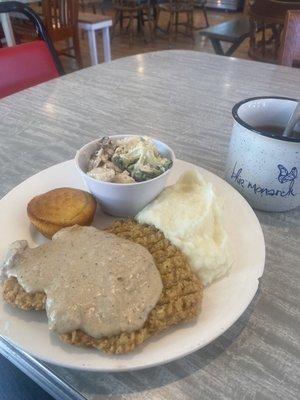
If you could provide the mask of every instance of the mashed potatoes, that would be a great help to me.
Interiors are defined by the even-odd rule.
[[[222,225],[221,216],[221,209],[211,184],[206,182],[194,169],[183,174],[176,184],[167,188],[152,202],[145,207],[136,217],[138,222],[153,225],[158,229],[161,230],[170,241],[185,253],[192,267],[202,280],[203,284],[207,285],[225,274],[232,264],[229,248],[228,237]]]

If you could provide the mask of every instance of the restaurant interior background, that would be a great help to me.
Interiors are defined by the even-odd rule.
[[[68,33],[58,26],[49,32],[51,38],[57,51],[66,54],[60,56],[66,73],[91,65],[91,54],[88,30],[78,28],[78,22],[98,22],[105,21],[110,23],[111,60],[131,55],[155,51],[173,49],[182,49],[229,55],[243,59],[251,59],[271,63],[284,63],[278,57],[287,9],[300,10],[300,2],[283,0],[279,2],[267,0],[145,0],[138,1],[132,0],[78,0],[78,7],[70,18],[65,22],[68,26]],[[36,35],[32,24],[17,15],[13,15],[11,21],[16,43],[23,43],[33,40]],[[95,44],[99,63],[104,60],[102,41],[103,29],[96,31]],[[49,27],[49,15],[43,16],[43,9],[40,2],[25,0],[44,20],[46,27]],[[299,30],[299,18],[290,19],[290,27]],[[289,38],[286,47],[297,46],[296,40]],[[0,27],[0,41],[5,47],[5,36]],[[74,54],[76,59],[68,56]]]

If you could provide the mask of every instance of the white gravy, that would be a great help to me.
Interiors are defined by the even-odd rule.
[[[59,333],[66,333],[79,329],[96,338],[115,335],[125,331],[130,332],[140,328],[144,325],[149,313],[155,306],[162,292],[162,285],[161,278],[150,253],[142,246],[112,234],[90,227],[75,226],[63,229],[54,235],[51,242],[34,248],[29,248],[27,244],[22,241],[16,242],[11,245],[3,270],[8,277],[15,276],[20,284],[27,293],[42,291],[47,294],[46,309],[50,329],[55,330]]]

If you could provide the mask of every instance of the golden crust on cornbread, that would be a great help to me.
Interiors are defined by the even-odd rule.
[[[96,209],[96,201],[90,193],[78,189],[68,188],[58,188],[35,197],[29,202],[27,209],[27,214],[32,224],[45,236],[50,238],[58,231],[63,228],[75,225],[91,225]]]

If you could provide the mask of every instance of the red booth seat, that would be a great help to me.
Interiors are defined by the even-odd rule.
[[[45,42],[40,40],[37,40],[32,42],[18,45],[11,47],[0,48],[0,98],[4,97],[19,91],[30,87],[49,80],[59,76],[51,54]]]

